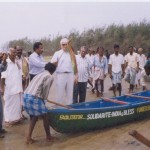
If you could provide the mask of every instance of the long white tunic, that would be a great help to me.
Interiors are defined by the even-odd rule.
[[[66,52],[62,49],[54,53],[54,55],[51,60],[52,63],[57,62],[58,62],[58,64],[56,70],[56,90],[57,88],[56,97],[56,101],[65,105],[72,104],[73,96],[73,91],[74,77],[72,64],[71,59],[69,52]]]
[[[7,68],[5,72],[2,72],[2,77],[0,78],[5,78],[5,83],[4,100],[5,101],[4,108],[4,119],[6,122],[10,122],[19,120],[21,118],[22,100],[22,91],[23,93],[22,84],[22,72],[20,66],[15,63],[13,63],[8,57],[7,62]]]

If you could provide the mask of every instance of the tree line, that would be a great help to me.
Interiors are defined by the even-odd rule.
[[[66,37],[70,39],[71,39],[71,43],[76,53],[80,48],[82,45],[86,46],[89,48],[91,47],[95,49],[95,51],[98,46],[102,46],[106,49],[111,53],[113,52],[113,45],[116,43],[120,45],[121,53],[125,55],[128,51],[128,46],[132,45],[133,46],[137,48],[141,47],[144,49],[144,53],[146,53],[150,51],[150,22],[143,20],[142,22],[138,23],[133,23],[126,25],[120,25],[112,24],[106,27],[106,26],[87,29],[80,33],[80,32],[74,29],[70,31],[71,32],[67,35],[56,35],[52,40],[50,37],[46,37],[39,39],[32,39],[32,40],[27,37],[21,39],[10,41],[4,44],[3,48],[13,47],[17,45],[19,45],[23,46],[24,50],[24,51],[28,52],[29,51],[33,51],[33,44],[35,41],[39,41],[43,43],[44,49],[44,55],[52,55],[55,51],[60,49],[60,44],[59,44],[62,37]]]

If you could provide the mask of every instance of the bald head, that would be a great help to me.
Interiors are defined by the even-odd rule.
[[[9,48],[9,56],[11,60],[15,60],[17,52],[16,49],[12,48]]]
[[[14,53],[12,52],[17,51],[13,48],[9,48],[9,54]]]
[[[139,54],[142,54],[143,50],[143,48],[139,48],[138,51]]]

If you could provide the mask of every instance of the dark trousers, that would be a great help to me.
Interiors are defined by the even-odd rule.
[[[84,102],[85,102],[86,94],[87,82],[79,82],[76,84],[74,84],[73,97],[73,103],[78,103],[78,96],[79,98],[79,103]]]
[[[30,74],[30,81],[37,75]]]
[[[3,110],[2,101],[1,92],[0,95],[0,132],[2,129],[3,117]]]

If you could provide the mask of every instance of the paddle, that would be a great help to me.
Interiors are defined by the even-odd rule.
[[[135,130],[133,130],[129,132],[129,135],[133,136],[133,137],[147,146],[150,147],[150,140],[149,140]]]
[[[121,101],[114,99],[112,99],[101,97],[103,100],[112,102],[124,105],[125,104],[130,104],[127,102]]]
[[[50,100],[47,100],[47,102],[57,105],[63,107],[67,109],[74,109],[72,107],[61,104]]]
[[[150,97],[138,96],[137,95],[125,94],[125,96],[133,97],[137,98],[141,98],[146,100],[150,100]]]

